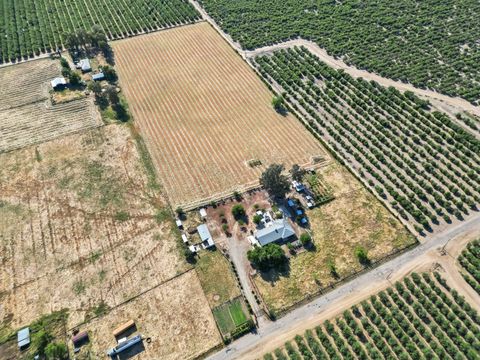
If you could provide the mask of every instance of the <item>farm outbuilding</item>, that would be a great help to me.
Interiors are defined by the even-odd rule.
[[[67,84],[66,79],[63,77],[57,77],[51,81],[51,85],[54,90],[61,90],[65,88]]]
[[[18,347],[19,349],[23,349],[29,346],[30,342],[30,330],[28,327],[22,329],[17,332],[17,339]]]
[[[215,245],[211,235],[206,224],[203,224],[199,226],[198,225],[197,230],[198,232],[202,241],[202,247],[205,249],[212,247]]]
[[[81,69],[82,72],[87,73],[85,72],[89,72],[92,70],[90,62],[91,61],[87,58],[80,60],[76,67],[79,69]]]
[[[92,80],[95,81],[101,81],[105,79],[105,76],[103,72],[102,72],[92,75]]]

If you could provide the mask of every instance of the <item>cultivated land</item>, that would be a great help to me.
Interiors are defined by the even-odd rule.
[[[125,37],[192,22],[198,19],[199,15],[187,0],[178,0],[156,1],[138,0],[132,1],[118,0],[106,2],[96,2],[91,0],[73,1],[28,0],[24,1],[2,0],[0,4],[0,63],[20,60],[29,58],[61,49],[64,44],[65,35],[79,29],[90,30],[93,25],[101,26],[110,39]]]
[[[365,247],[372,262],[378,261],[388,255],[414,244],[416,241],[394,216],[344,168],[337,163],[333,163],[317,171],[322,176],[322,181],[332,188],[335,200],[311,210],[306,210],[315,246],[314,250],[303,252],[290,258],[288,270],[279,272],[272,270],[267,273],[261,273],[253,278],[267,306],[275,313],[284,312],[296,303],[327,288],[341,279],[363,269],[354,254],[355,247],[360,246]],[[338,276],[334,277],[327,266],[329,262],[335,265]]]
[[[466,282],[480,295],[480,239],[476,239],[467,245],[465,249],[461,253],[458,258],[458,261],[460,265],[462,275]]]
[[[480,346],[480,317],[476,309],[469,304],[457,291],[451,288],[438,272],[419,274],[415,273],[385,290],[343,312],[342,316],[324,322],[322,326],[306,331],[303,336],[297,335],[294,339],[272,353],[264,356],[264,360],[281,359],[347,358],[374,359],[407,359],[411,358],[444,359],[448,358],[477,359]]]
[[[446,114],[431,110],[428,104],[408,92],[402,93],[392,88],[385,88],[376,83],[353,78],[343,72],[332,69],[304,48],[294,48],[259,57],[255,60],[263,76],[277,89],[287,93],[287,99],[293,108],[375,191],[389,202],[392,209],[412,224],[419,233],[443,230],[451,224],[470,216],[478,216],[477,207],[480,201],[480,159],[479,155],[480,142],[476,136],[460,126]]]
[[[77,359],[98,359],[106,357],[104,352],[116,345],[112,332],[117,326],[131,319],[135,320],[137,333],[141,334],[145,339],[150,338],[152,342],[143,341],[144,351],[134,358],[146,360],[164,359],[168,360],[185,359],[194,359],[221,343],[221,338],[194,269],[153,289],[136,299],[114,309],[106,316],[95,319],[87,324],[80,327],[80,331],[88,331],[92,340],[88,347],[82,350],[82,355]]]
[[[111,125],[0,155],[0,251],[2,258],[0,269],[0,320],[3,327],[14,329],[29,323],[41,315],[66,308],[69,312],[67,328],[75,326],[156,286],[189,269],[178,249],[178,240],[164,198],[145,170],[148,158],[125,126]],[[206,311],[193,295],[181,299],[185,311],[190,312],[190,300],[198,305],[197,312]],[[139,312],[145,321],[158,312],[165,311],[160,307],[154,311]],[[188,281],[182,282],[187,287],[194,286]]]
[[[0,142],[0,152],[7,151],[52,139],[67,134],[101,125],[101,119],[91,99],[83,98],[69,102],[52,105],[49,94],[50,82],[53,78],[60,76],[60,67],[57,60],[44,59],[17,65],[0,68],[0,80],[2,84],[0,91]]]
[[[284,163],[287,167],[294,163],[311,164],[312,156],[328,157],[323,148],[303,127],[294,117],[277,115],[271,105],[272,94],[256,75],[215,31],[208,23],[201,23],[112,43],[122,87],[129,102],[131,111],[149,147],[163,185],[173,205],[187,205],[194,201],[218,197],[255,184],[262,170],[270,163]],[[260,160],[262,165],[252,167],[247,163],[251,160]]]
[[[200,2],[225,32],[247,49],[251,49],[301,37],[315,42],[332,56],[341,57],[348,63],[393,79],[409,82],[420,88],[428,87],[449,95],[462,97],[477,104],[480,97],[480,47],[478,41],[480,22],[470,15],[480,11],[480,4],[474,0],[449,0],[440,2],[433,0],[414,2],[405,0],[390,2],[371,0],[363,2],[361,7],[356,0],[336,2],[297,0],[278,1],[274,0],[259,1],[255,0],[201,0]]]

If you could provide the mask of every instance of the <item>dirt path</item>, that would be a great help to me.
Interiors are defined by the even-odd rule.
[[[353,77],[361,77],[367,80],[373,80],[382,85],[387,87],[392,86],[403,91],[411,91],[423,98],[427,99],[437,108],[451,115],[455,115],[458,111],[468,111],[480,117],[480,107],[475,106],[463,99],[456,97],[451,97],[429,90],[417,88],[410,84],[392,80],[364,70],[361,70],[346,64],[341,60],[328,55],[326,51],[313,42],[302,39],[297,39],[270,46],[260,48],[250,51],[243,51],[246,58],[254,57],[263,54],[267,54],[280,49],[285,49],[297,46],[303,46],[318,57],[324,62],[335,69],[342,69]]]
[[[232,39],[230,35],[226,34],[215,21],[208,14],[198,2],[194,0],[188,0],[202,16],[202,18],[211,24],[232,47],[246,60],[253,57],[263,54],[267,54],[280,49],[285,49],[297,46],[304,46],[328,65],[336,69],[344,69],[347,73],[356,78],[361,77],[367,80],[373,80],[386,87],[392,86],[402,91],[412,91],[418,96],[427,100],[436,108],[453,116],[457,113],[463,111],[467,111],[480,117],[480,107],[475,106],[463,99],[456,97],[450,97],[431,90],[421,89],[410,84],[385,78],[379,75],[347,65],[342,60],[332,57],[315,43],[301,38],[288,41],[281,43],[252,50],[243,50],[240,44]],[[465,124],[458,122],[461,126],[468,130]]]
[[[248,334],[209,358],[218,360],[229,359],[250,359],[257,358],[283,344],[295,336],[322,323],[326,319],[334,317],[347,308],[390,286],[396,281],[401,279],[410,272],[427,270],[439,264],[443,267],[445,276],[450,285],[455,288],[478,308],[480,304],[478,297],[474,297],[470,289],[467,293],[466,285],[456,270],[453,256],[469,241],[477,237],[480,232],[480,218],[477,217],[467,221],[436,236],[408,252],[366,273],[308,304],[294,310],[282,318],[259,328],[257,334]],[[444,248],[449,256],[442,256],[439,250]]]

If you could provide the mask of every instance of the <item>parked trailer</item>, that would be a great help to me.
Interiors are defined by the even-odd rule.
[[[116,359],[119,354],[137,344],[141,342],[142,341],[142,337],[140,334],[135,336],[130,339],[119,344],[115,347],[111,349],[107,352],[107,355],[111,357],[112,359]]]
[[[113,332],[113,336],[117,338],[118,336],[126,331],[132,327],[135,326],[135,322],[132,320],[130,320],[116,328]]]

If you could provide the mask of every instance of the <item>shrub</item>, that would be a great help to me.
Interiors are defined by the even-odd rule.
[[[312,239],[310,234],[308,233],[302,233],[300,237],[300,242],[301,242],[303,246],[305,246],[311,243]]]
[[[364,247],[360,246],[357,246],[354,251],[355,256],[362,265],[368,265],[370,262],[367,251]]]
[[[243,205],[239,204],[237,204],[233,206],[231,212],[235,219],[238,220],[246,215],[245,209],[244,209]]]
[[[257,214],[253,216],[253,222],[258,225],[261,221],[262,220],[262,216]]]

